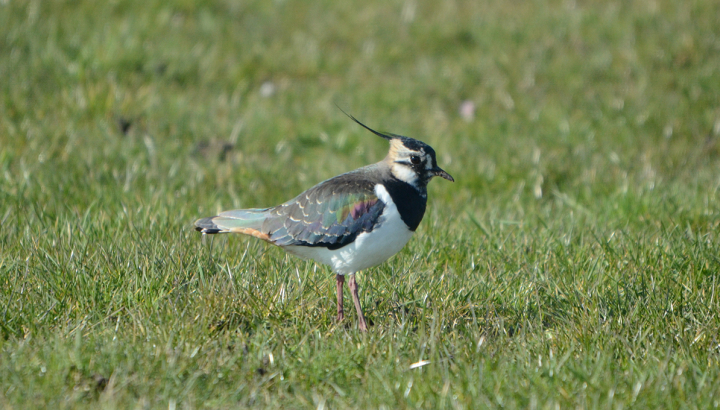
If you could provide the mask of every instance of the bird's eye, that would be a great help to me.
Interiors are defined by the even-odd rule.
[[[417,165],[421,163],[421,161],[420,157],[416,156],[412,156],[411,155],[410,160],[413,165]]]

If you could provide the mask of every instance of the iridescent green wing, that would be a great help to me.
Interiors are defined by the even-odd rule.
[[[272,242],[280,246],[319,246],[331,249],[338,249],[353,241],[359,233],[372,231],[378,223],[384,208],[384,203],[378,199],[374,191],[374,183],[343,175],[317,185],[290,201],[269,210],[270,216],[265,221],[262,230],[268,233]]]

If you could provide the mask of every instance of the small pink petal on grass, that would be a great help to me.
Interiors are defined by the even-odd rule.
[[[476,107],[474,102],[470,100],[466,100],[461,103],[459,110],[459,114],[465,121],[470,122],[474,119]]]

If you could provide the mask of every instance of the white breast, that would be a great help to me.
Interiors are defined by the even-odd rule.
[[[389,194],[383,185],[377,184],[374,189],[377,196],[385,204],[385,208],[379,219],[380,226],[369,232],[358,235],[355,241],[339,249],[331,250],[321,247],[288,246],[283,248],[288,252],[306,259],[311,259],[330,266],[336,274],[344,275],[354,273],[380,264],[401,250],[411,237],[413,233],[402,220],[397,208]]]

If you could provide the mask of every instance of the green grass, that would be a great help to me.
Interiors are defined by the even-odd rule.
[[[518,2],[496,1],[247,1],[8,1],[0,1],[0,406],[4,408],[238,408],[714,408],[720,404],[720,3],[712,0],[631,2],[585,1]],[[362,302],[372,327],[366,335],[357,331],[349,299],[350,327],[335,325],[334,277],[327,268],[290,257],[256,240],[235,236],[202,239],[192,228],[193,220],[224,209],[275,205],[324,179],[383,158],[388,145],[346,119],[335,102],[374,128],[420,138],[437,149],[439,163],[457,182],[432,181],[428,213],[411,243],[391,261],[359,275]],[[457,109],[467,99],[476,105],[474,121],[463,121]]]

